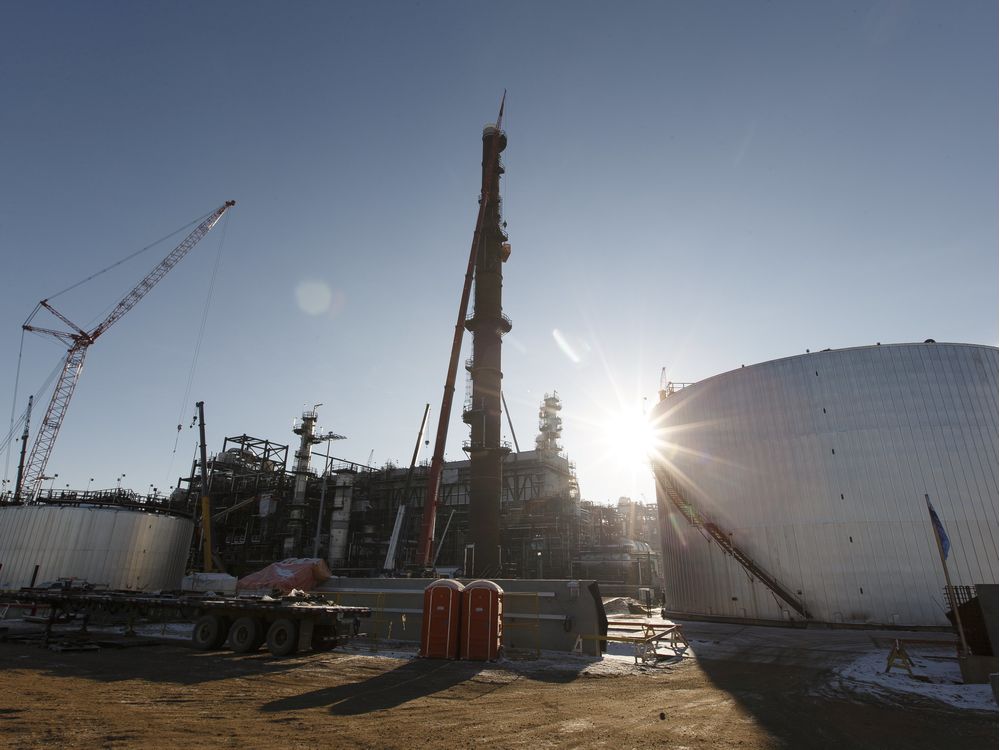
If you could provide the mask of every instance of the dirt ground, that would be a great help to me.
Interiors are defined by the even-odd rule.
[[[912,697],[891,704],[855,694],[830,692],[824,670],[726,660],[687,659],[638,674],[594,676],[593,663],[582,658],[562,666],[525,660],[489,665],[384,657],[360,651],[312,653],[279,660],[265,653],[240,656],[227,652],[199,653],[178,642],[152,643],[90,652],[53,652],[32,644],[0,643],[0,746],[11,748],[321,748],[552,748],[879,748],[997,748],[997,714],[953,709]]]

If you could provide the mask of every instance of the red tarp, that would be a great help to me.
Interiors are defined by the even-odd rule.
[[[240,579],[237,584],[237,590],[279,590],[286,594],[295,589],[310,591],[316,586],[332,576],[326,562],[319,558],[292,558],[273,563],[265,568]]]

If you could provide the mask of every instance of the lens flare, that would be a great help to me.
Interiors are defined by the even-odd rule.
[[[295,295],[299,308],[306,314],[315,316],[326,312],[330,307],[334,295],[327,284],[321,281],[303,281],[295,288]]]
[[[614,462],[623,468],[634,470],[648,470],[650,457],[656,443],[656,436],[652,425],[639,408],[623,409],[608,415],[603,426],[603,435],[608,455]]]
[[[586,339],[556,328],[552,332],[552,337],[560,351],[575,365],[579,365],[585,361],[591,350],[591,348]]]

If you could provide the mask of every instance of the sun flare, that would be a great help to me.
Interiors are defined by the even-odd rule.
[[[621,466],[636,470],[648,468],[650,458],[656,442],[656,436],[652,425],[646,416],[639,410],[628,410],[624,409],[609,416],[603,429],[609,457]]]

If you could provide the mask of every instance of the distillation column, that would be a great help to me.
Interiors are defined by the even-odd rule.
[[[311,451],[313,446],[321,440],[316,435],[317,412],[315,408],[303,412],[300,422],[296,423],[293,430],[300,438],[300,445],[295,454],[295,486],[287,522],[283,548],[283,554],[287,557],[292,557],[303,542],[303,527],[306,511],[306,493],[310,476]]]
[[[503,169],[499,156],[506,146],[506,135],[491,124],[483,130],[483,179],[491,178],[481,201],[485,201],[482,229],[476,255],[474,313],[466,322],[466,327],[473,335],[473,355],[470,369],[472,386],[471,397],[462,418],[470,427],[470,440],[465,449],[470,457],[469,531],[472,548],[465,560],[465,576],[495,576],[500,574],[500,509],[502,484],[501,471],[503,459],[511,450],[501,444],[501,336],[511,330],[511,323],[502,311],[502,264],[509,258],[510,248],[502,226],[499,182]]]

